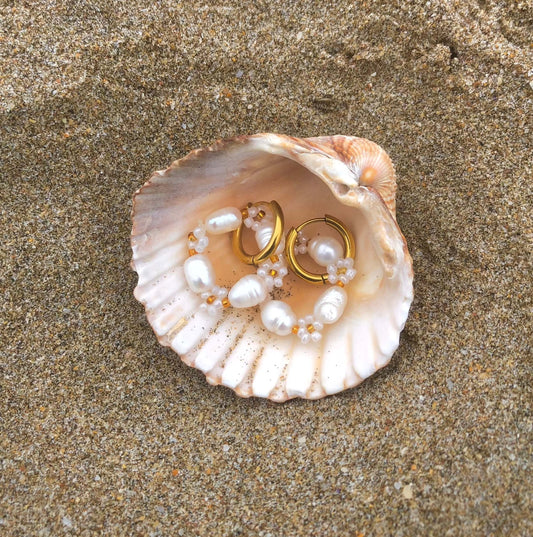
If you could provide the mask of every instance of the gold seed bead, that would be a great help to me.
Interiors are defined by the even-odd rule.
[[[206,301],[208,304],[212,304],[216,299],[217,298],[213,295],[212,295],[208,297]]]
[[[344,267],[337,269],[337,274],[345,274],[347,270],[345,267]]]
[[[241,210],[242,218],[246,219],[249,215],[248,210],[245,208]]]
[[[188,252],[189,256],[193,256],[197,254],[198,252],[194,249],[189,249]]]
[[[193,232],[189,232],[188,236],[188,240],[196,242],[197,240],[197,238],[195,236]]]
[[[274,254],[269,258],[272,263],[276,263],[280,260],[279,259],[278,255]]]
[[[335,284],[338,286],[342,288],[346,285],[341,281],[339,281]]]
[[[307,327],[307,331],[310,333],[314,332],[315,330],[314,326],[311,324],[310,323]]]
[[[273,278],[274,277],[277,275],[277,271],[273,269],[271,271],[270,269],[270,274]]]
[[[265,211],[264,210],[260,210],[257,216],[257,217],[259,220],[263,219],[266,215]]]
[[[231,305],[229,300],[227,297],[223,299],[222,302],[223,307],[226,308],[230,306]]]
[[[296,325],[292,327],[292,333],[296,335],[298,333],[299,327],[300,326]]]

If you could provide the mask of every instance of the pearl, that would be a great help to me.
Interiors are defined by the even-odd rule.
[[[347,303],[347,294],[345,290],[338,286],[333,286],[322,293],[315,304],[314,311],[314,316],[316,320],[324,324],[332,324],[339,320],[343,313]]]
[[[266,285],[263,279],[255,274],[251,274],[243,277],[235,283],[229,292],[228,298],[232,306],[239,308],[244,308],[256,306],[265,300],[267,296],[267,290]]]
[[[324,267],[337,262],[337,260],[343,256],[343,247],[341,243],[335,239],[330,237],[315,237],[308,243],[307,250],[312,259],[319,265]]]
[[[259,227],[255,234],[255,238],[258,246],[261,250],[267,245],[274,231],[274,226],[270,224],[266,224]]]
[[[215,284],[215,274],[214,269],[209,259],[204,254],[198,254],[190,257],[184,262],[184,272],[187,283],[191,290],[196,293],[202,293],[211,290]]]
[[[206,220],[206,229],[208,233],[218,235],[216,234],[221,234],[236,230],[241,225],[242,219],[241,213],[237,208],[231,207],[227,207],[210,213]]]
[[[268,330],[278,335],[283,336],[289,335],[292,331],[293,326],[295,326],[297,322],[297,318],[289,305],[282,301],[276,300],[270,300],[263,305],[261,309],[261,318],[264,325]]]

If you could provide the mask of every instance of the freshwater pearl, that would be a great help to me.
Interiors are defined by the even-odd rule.
[[[283,336],[289,335],[297,322],[297,318],[289,305],[282,301],[274,300],[270,300],[263,305],[261,309],[261,318],[264,325],[268,330],[278,335]]]
[[[320,296],[315,304],[314,311],[314,318],[318,321],[325,324],[332,324],[339,320],[343,313],[347,303],[347,294],[345,290],[338,286],[332,286],[323,293]]]
[[[255,274],[251,274],[243,277],[235,283],[229,292],[228,298],[232,306],[238,308],[244,308],[256,306],[265,300],[267,296],[267,290],[266,285],[263,279]]]
[[[324,267],[337,262],[337,260],[343,256],[343,247],[341,243],[335,239],[330,237],[316,237],[311,240],[307,246],[308,253],[317,264]]]
[[[233,207],[227,207],[215,211],[209,214],[206,220],[206,229],[208,233],[218,235],[216,234],[221,234],[236,230],[241,224],[242,218],[241,211]]]
[[[196,293],[202,293],[211,290],[215,284],[215,271],[209,259],[204,254],[199,254],[189,257],[184,264],[184,272],[187,283],[191,290]]]
[[[273,225],[269,223],[265,223],[265,224],[259,227],[255,234],[255,238],[258,246],[261,250],[267,245],[273,233],[274,229]]]

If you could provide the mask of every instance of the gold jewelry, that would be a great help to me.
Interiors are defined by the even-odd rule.
[[[291,228],[287,235],[285,252],[289,266],[297,276],[311,283],[318,284],[326,284],[328,281],[328,272],[320,274],[313,273],[303,268],[297,259],[295,251],[295,247],[299,232],[300,232],[308,225],[321,222],[333,228],[340,234],[344,244],[344,258],[354,258],[355,254],[355,241],[353,235],[341,221],[330,215],[326,215],[322,218],[314,218],[306,221],[295,228]]]
[[[248,209],[254,207],[269,206],[274,216],[273,229],[272,235],[266,246],[259,252],[255,254],[249,254],[245,252],[242,242],[242,234],[244,226],[244,222],[234,231],[232,244],[235,253],[245,264],[257,266],[274,255],[283,237],[284,222],[284,218],[282,210],[280,206],[276,201],[272,200],[270,203],[262,201],[250,204],[245,208],[241,210],[244,219],[248,217]],[[262,219],[265,215],[264,211],[260,210],[256,217]]]

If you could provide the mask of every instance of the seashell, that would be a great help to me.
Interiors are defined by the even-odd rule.
[[[344,135],[302,139],[272,134],[259,134],[220,141],[208,148],[195,151],[154,175],[133,197],[132,266],[139,274],[134,296],[145,306],[147,318],[162,345],[172,347],[186,364],[202,370],[210,383],[228,386],[241,396],[258,396],[281,402],[295,397],[317,399],[357,385],[389,362],[399,342],[413,297],[411,257],[395,218],[396,179],[393,166],[386,152],[371,141]],[[354,270],[348,269],[351,280],[344,288],[346,301],[335,290],[319,285],[311,285],[289,272],[269,296],[285,303],[288,307],[268,306],[269,302],[248,308],[228,307],[221,311],[225,290],[248,286],[245,282],[256,279],[256,268],[242,263],[232,251],[231,234],[208,234],[198,223],[215,214],[216,226],[234,227],[237,214],[227,208],[240,208],[260,200],[276,200],[284,210],[285,231],[309,219],[329,213],[342,221],[354,235],[356,247]],[[209,258],[220,293],[215,303],[217,315],[211,315],[202,297],[190,287],[198,280],[188,264],[201,255]],[[287,331],[287,325],[294,322],[294,315],[305,320],[323,294],[328,296],[317,305],[317,313],[324,316],[305,336],[307,343]],[[199,244],[196,256],[188,257],[191,244]],[[207,278],[212,276],[208,265],[199,263]],[[265,242],[265,234],[256,229],[257,239]],[[273,331],[267,329],[262,320],[262,312]],[[333,324],[326,324],[340,312],[341,317]],[[328,236],[328,229],[320,229],[320,237]],[[227,210],[218,221],[218,209]],[[254,228],[245,232],[254,237]]]

